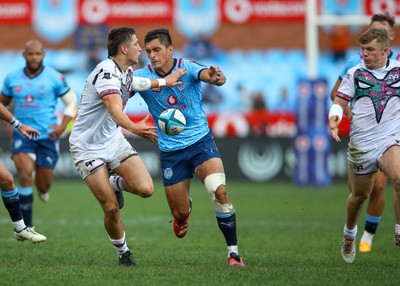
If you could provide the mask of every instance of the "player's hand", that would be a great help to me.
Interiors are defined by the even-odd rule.
[[[338,128],[340,121],[339,116],[335,115],[336,116],[331,116],[329,119],[329,131],[332,138],[337,142],[341,142],[341,140],[339,136],[338,135]]]
[[[18,130],[22,135],[28,139],[33,140],[33,139],[37,139],[40,135],[39,131],[29,126],[22,124],[18,129]]]
[[[147,116],[142,120],[139,123],[135,124],[135,129],[133,133],[143,138],[153,142],[157,140],[158,138],[158,136],[156,132],[157,128],[156,126],[152,126],[146,125],[147,120],[149,119],[149,115],[145,115]]]
[[[163,79],[167,80],[166,81],[166,85],[167,87],[171,87],[176,86],[182,84],[182,82],[177,80],[181,77],[186,73],[186,69],[180,69],[174,71]]]
[[[208,74],[210,78],[210,82],[219,86],[224,84],[226,82],[226,78],[225,76],[219,67],[210,66],[208,70]]]
[[[60,137],[65,130],[65,128],[64,128],[60,125],[52,125],[53,130],[47,133],[50,137],[50,140],[54,140]]]

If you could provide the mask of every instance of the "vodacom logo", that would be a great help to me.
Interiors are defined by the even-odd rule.
[[[241,23],[245,22],[250,18],[252,11],[252,6],[249,0],[229,0],[225,2],[224,11],[226,15],[229,20],[235,23]]]
[[[84,0],[82,4],[82,16],[85,21],[91,24],[98,24],[102,23],[107,19],[109,11],[109,5],[107,1],[105,0]]]
[[[395,11],[396,7],[396,1],[394,0],[372,0],[371,7],[372,12],[375,13],[380,13],[383,11]]]

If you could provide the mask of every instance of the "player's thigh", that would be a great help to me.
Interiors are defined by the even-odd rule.
[[[151,177],[142,160],[138,155],[134,155],[125,160],[122,164],[114,169],[114,172],[119,175],[124,179],[124,184],[125,188],[128,188],[128,191],[133,190],[131,191],[141,193],[146,193],[143,195],[151,195],[153,191],[153,182]]]
[[[394,146],[390,148],[381,156],[381,157],[378,162],[380,169],[386,174],[393,184],[395,189],[400,189],[400,146]]]
[[[13,159],[15,166],[17,170],[20,175],[23,174],[27,175],[32,173],[34,169],[35,163],[34,159],[32,158],[30,154],[26,153],[17,153],[13,155]]]
[[[116,196],[109,183],[107,166],[103,166],[94,172],[88,175],[85,179],[85,181],[89,188],[92,193],[98,201],[104,210],[112,207],[117,204]]]
[[[224,169],[223,164],[221,158],[210,158],[202,163],[196,168],[195,172],[199,179],[204,183],[205,178],[209,175],[211,174],[218,173],[224,173]]]
[[[375,175],[373,191],[374,193],[379,192],[379,193],[383,193],[386,186],[387,180],[388,178],[385,173],[384,173],[380,170],[378,170]]]

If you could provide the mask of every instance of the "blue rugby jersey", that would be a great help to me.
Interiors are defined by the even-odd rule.
[[[14,99],[14,116],[23,123],[31,126],[37,129],[41,133],[39,140],[51,138],[46,134],[53,129],[52,125],[58,124],[55,111],[58,98],[66,94],[70,89],[65,80],[63,75],[49,66],[44,66],[42,71],[33,78],[28,77],[24,71],[23,67],[7,75],[4,82],[4,86],[2,92],[4,96]],[[18,132],[16,129],[14,132]]]
[[[186,119],[186,128],[180,134],[173,136],[169,136],[165,134],[159,129],[157,131],[159,138],[158,143],[161,150],[167,152],[182,149],[193,144],[206,135],[209,131],[209,126],[205,112],[202,107],[202,94],[201,81],[199,77],[201,71],[207,68],[207,67],[196,62],[180,58],[182,59],[174,59],[174,64],[172,69],[169,73],[175,70],[183,68],[187,70],[186,74],[181,77],[179,81],[183,82],[182,84],[174,87],[167,87],[155,88],[139,92],[140,96],[144,99],[157,127],[158,125],[158,117],[165,109],[172,108],[177,108],[182,112]],[[150,64],[134,72],[134,76],[159,79],[164,77],[161,77]]]

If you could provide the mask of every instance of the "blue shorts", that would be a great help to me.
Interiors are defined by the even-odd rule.
[[[15,132],[13,133],[12,150],[12,155],[19,153],[27,153],[31,155],[36,163],[35,164],[36,166],[45,168],[54,169],[57,163],[59,156],[59,139],[53,140],[48,139],[44,140],[29,140],[19,133]]]
[[[220,154],[212,136],[211,130],[209,133],[197,142],[192,145],[180,150],[168,152],[160,151],[160,157],[163,181],[164,186],[168,186],[176,184],[188,178],[192,178],[196,168],[205,161],[212,158],[220,158]]]

